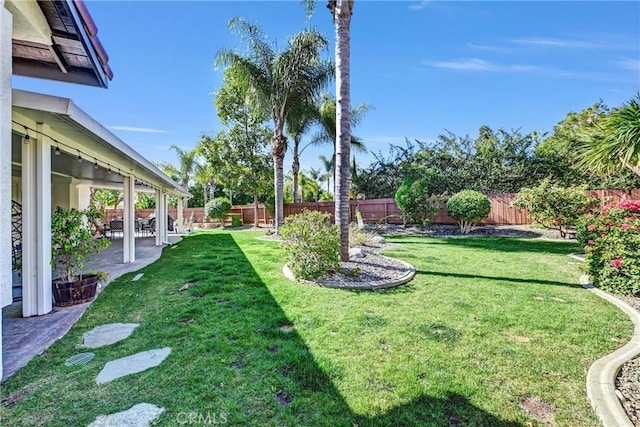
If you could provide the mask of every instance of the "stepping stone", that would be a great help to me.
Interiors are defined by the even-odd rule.
[[[140,325],[136,323],[130,323],[126,324],[120,323],[114,323],[99,326],[88,332],[83,335],[83,339],[80,347],[97,348],[115,343],[124,339],[130,336],[134,330]]]
[[[171,351],[171,347],[167,347],[160,349],[154,349],[118,359],[106,363],[103,369],[98,375],[96,379],[96,384],[101,384],[109,382],[118,378],[132,374],[141,372],[161,364]]]
[[[124,427],[147,427],[151,425],[152,421],[156,419],[159,415],[163,413],[165,409],[148,403],[139,403],[127,410],[109,415],[100,415],[87,427],[111,427],[115,426]]]
[[[141,279],[143,277],[144,273],[140,273],[135,276],[134,277],[131,281],[137,281]]]
[[[377,235],[370,240],[374,243],[377,244],[383,244],[386,242],[384,238],[384,237]]]

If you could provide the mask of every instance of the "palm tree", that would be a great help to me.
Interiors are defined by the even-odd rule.
[[[328,94],[323,94],[319,102],[317,114],[317,121],[320,126],[320,130],[312,139],[311,143],[316,145],[327,144],[332,144],[334,149],[334,159],[337,146],[336,98]],[[362,120],[367,112],[373,108],[371,105],[364,103],[350,110],[350,128],[356,127]],[[352,148],[359,152],[366,152],[366,147],[363,141],[357,136],[350,135],[350,143]]]
[[[169,149],[173,149],[178,155],[180,165],[177,169],[179,181],[183,188],[188,189],[196,164],[196,156],[197,152],[195,149],[189,150],[184,150],[176,145],[171,145]],[[183,198],[183,207],[187,207],[188,200]]]
[[[349,169],[351,134],[350,123],[350,25],[353,12],[354,0],[329,0],[327,6],[332,16],[336,31],[335,53],[336,69],[336,86],[337,102],[340,106],[336,110],[337,135],[336,154],[335,201],[335,219],[340,231],[341,250],[340,255],[342,261],[349,261],[349,181],[350,173]],[[315,6],[316,0],[303,0],[307,8],[307,15],[311,14]]]
[[[320,155],[319,158],[322,162],[325,169],[325,173],[324,173],[322,178],[327,180],[327,193],[331,193],[330,188],[330,179],[335,176],[334,163],[334,158],[329,159],[324,156],[325,155]]]
[[[328,83],[333,75],[333,64],[329,61],[321,59],[320,54],[327,46],[327,40],[315,30],[305,30],[295,35],[289,40],[286,48],[279,52],[266,42],[261,30],[256,26],[248,23],[240,18],[233,18],[228,25],[247,41],[250,51],[247,57],[227,49],[219,50],[216,60],[218,65],[232,65],[236,67],[256,93],[261,107],[269,111],[274,125],[271,147],[271,153],[274,160],[275,202],[275,224],[277,233],[283,221],[283,168],[284,158],[287,148],[287,139],[283,132],[289,114],[295,106],[310,102]]]
[[[212,166],[208,163],[204,163],[196,162],[194,170],[194,179],[196,183],[202,186],[203,192],[203,206],[207,205],[210,189],[215,186],[216,179],[216,175],[214,170]]]
[[[617,170],[627,168],[640,176],[640,91],[632,100],[613,110],[608,115],[602,116],[600,120],[593,121],[590,129],[579,136],[580,142],[578,148],[580,162],[583,166],[604,172],[613,172]]]
[[[298,180],[300,165],[299,157],[301,153],[300,144],[303,136],[318,118],[318,111],[316,107],[313,103],[305,103],[295,107],[291,112],[287,120],[287,132],[293,139],[293,147],[292,151],[293,157],[292,165],[293,185],[293,203],[299,203],[298,190]]]
[[[319,194],[320,190],[321,187],[319,183],[322,178],[322,174],[320,169],[311,168],[308,172],[308,176],[311,181],[313,185],[314,190],[313,195],[314,193],[314,201],[318,201]]]

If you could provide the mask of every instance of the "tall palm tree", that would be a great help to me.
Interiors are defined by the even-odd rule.
[[[301,153],[300,144],[303,136],[318,119],[318,111],[316,107],[313,103],[304,103],[294,108],[289,115],[286,126],[287,132],[293,139],[293,147],[292,151],[293,157],[292,165],[293,187],[293,203],[299,203],[298,186],[298,179],[300,168],[300,162],[299,158]]]
[[[336,117],[337,115],[336,98],[329,94],[323,94],[318,102],[317,113],[317,122],[320,126],[320,130],[312,139],[311,143],[316,145],[327,144],[332,144],[334,149],[334,159],[337,146],[337,126]],[[367,112],[373,108],[370,104],[364,103],[350,110],[350,129],[356,127],[362,120]],[[352,134],[350,134],[350,147],[359,152],[366,152],[366,147],[362,139]]]
[[[228,25],[247,41],[250,52],[248,56],[226,49],[219,51],[216,59],[217,65],[235,65],[257,94],[260,105],[270,113],[274,126],[271,144],[271,153],[274,160],[275,202],[275,224],[277,233],[283,221],[283,168],[284,158],[287,148],[287,139],[284,134],[284,127],[288,117],[294,106],[309,102],[326,86],[333,75],[333,65],[330,61],[321,59],[321,51],[327,47],[327,40],[315,30],[305,30],[293,36],[283,51],[277,51],[267,43],[260,29],[240,18],[233,18]]]
[[[338,107],[336,113],[336,121],[337,125],[336,134],[336,172],[337,170],[335,185],[336,193],[334,197],[335,203],[335,219],[340,231],[340,238],[341,244],[340,257],[342,261],[349,261],[349,181],[350,173],[349,169],[351,134],[350,123],[350,25],[353,12],[354,0],[329,0],[327,6],[332,16],[336,31],[335,44],[336,79],[336,91]],[[311,14],[315,6],[316,0],[303,0],[307,8],[307,15]]]
[[[581,141],[578,147],[580,162],[583,166],[605,172],[613,172],[621,169],[628,168],[640,177],[640,91],[635,97],[610,113],[593,122],[591,128],[578,137]]]
[[[171,145],[170,148],[177,152],[179,162],[179,166],[177,169],[179,181],[183,188],[188,189],[190,183],[193,176],[197,161],[196,160],[197,151],[195,149],[189,150],[184,150],[176,145]],[[187,207],[188,199],[182,199],[183,207]]]
[[[314,188],[314,201],[318,201],[320,191],[321,187],[320,185],[320,181],[322,178],[322,173],[320,169],[311,168],[308,172],[308,176],[312,183]]]

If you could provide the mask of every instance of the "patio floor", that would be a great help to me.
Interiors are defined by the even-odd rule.
[[[90,303],[81,304],[68,307],[54,307],[52,312],[46,315],[26,318],[22,318],[22,302],[18,301],[2,309],[2,340],[3,380],[9,377],[26,364],[35,356],[41,353],[60,337],[64,335],[81,316]],[[112,244],[100,253],[99,259],[87,263],[86,270],[101,270],[109,273],[109,280],[113,280],[126,273],[138,270],[152,263],[160,257],[163,248],[155,245],[155,237],[136,238],[136,263],[123,264],[123,240],[118,238],[111,240]],[[183,237],[171,233],[168,237],[169,243],[177,243]]]

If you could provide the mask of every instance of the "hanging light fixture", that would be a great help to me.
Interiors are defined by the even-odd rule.
[[[80,154],[80,152],[78,149],[78,153],[77,160],[80,164],[82,162],[82,158]]]
[[[99,165],[98,164],[97,159],[93,159],[95,160],[94,167],[94,169],[98,169]]]
[[[56,156],[59,156],[61,153],[59,146],[56,146],[55,153]]]

